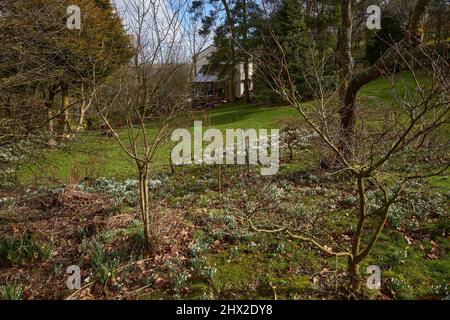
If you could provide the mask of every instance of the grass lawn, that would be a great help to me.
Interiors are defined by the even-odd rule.
[[[129,159],[113,138],[103,136],[98,132],[88,132],[78,136],[75,140],[57,150],[46,152],[33,163],[21,169],[18,175],[21,182],[34,182],[40,184],[45,183],[66,182],[75,166],[82,175],[99,176],[120,179],[135,178],[135,163]],[[222,130],[240,128],[244,129],[251,128],[264,128],[271,129],[276,128],[276,121],[288,117],[298,117],[298,113],[290,107],[268,107],[257,105],[233,104],[226,104],[194,116],[190,129],[193,132],[193,120],[202,120],[204,129],[212,127]],[[167,142],[158,149],[152,168],[153,172],[170,171],[169,163],[171,148],[171,144]],[[120,130],[121,137],[126,141],[126,130]],[[153,129],[149,129],[149,134],[155,133]]]
[[[104,177],[122,180],[135,177],[135,163],[125,155],[123,151],[113,138],[104,137],[98,132],[86,132],[59,149],[46,152],[31,159],[26,159],[27,165],[20,168],[18,172],[18,180],[24,184],[31,183],[37,185],[59,183],[66,183],[71,176]],[[270,107],[254,104],[249,105],[241,104],[226,104],[193,116],[190,129],[192,133],[194,120],[202,120],[204,128],[213,127],[221,130],[242,128],[247,129],[252,128],[257,129],[261,128],[272,129],[278,127],[277,121],[288,118],[300,119],[299,113],[289,106],[277,107]],[[370,104],[380,101],[387,105],[392,105],[395,109],[395,104],[392,98],[392,87],[385,78],[379,78],[363,88],[360,92],[360,98],[370,99]],[[169,160],[172,144],[166,141],[157,151],[151,168],[153,173],[164,172],[170,172]],[[411,74],[403,73],[398,76],[399,80],[400,91],[404,93],[407,88],[414,89],[414,82]],[[299,162],[282,166],[281,170],[297,169],[309,164],[312,159],[306,158]],[[432,180],[441,188],[448,188],[448,180],[444,178],[436,178]],[[126,130],[119,130],[120,136],[126,141]],[[154,133],[154,129],[148,129],[150,135]]]

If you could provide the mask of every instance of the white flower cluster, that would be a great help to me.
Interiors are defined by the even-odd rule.
[[[0,198],[0,208],[4,207],[8,207],[14,203],[14,198],[10,197],[2,197],[4,198]]]
[[[101,177],[92,182],[86,183],[82,183],[77,186],[77,189],[87,192],[94,192],[105,193],[116,203],[127,202],[134,206],[137,202],[137,197],[138,199],[137,191],[139,183],[137,179],[128,179],[124,181],[118,181],[102,177]],[[156,189],[162,186],[162,181],[158,179],[149,179],[149,189]]]
[[[92,183],[83,183],[77,186],[77,188],[83,191],[89,192],[93,192],[106,193],[114,202],[119,203],[126,201],[130,203],[136,203],[137,199],[137,195],[136,190],[138,186],[138,180],[128,179],[122,182],[109,179],[102,177],[96,180]]]
[[[7,163],[11,162],[15,162],[19,161],[22,157],[22,156],[17,155],[9,148],[1,148],[0,151],[0,162]]]
[[[303,129],[296,128],[294,129],[287,128],[281,132],[280,137],[280,143],[282,148],[287,148],[289,145],[293,147],[298,147],[304,149],[311,147],[311,140],[319,135],[315,132],[313,132]]]
[[[149,188],[151,189],[155,189],[161,186],[162,185],[162,181],[158,179],[150,179],[149,182]]]

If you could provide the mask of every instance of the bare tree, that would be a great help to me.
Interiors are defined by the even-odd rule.
[[[126,18],[128,32],[132,34],[135,50],[133,61],[119,72],[115,79],[107,85],[100,87],[93,97],[93,103],[107,127],[127,156],[135,162],[139,182],[140,208],[148,254],[157,252],[159,239],[157,213],[152,207],[148,181],[152,163],[157,149],[171,134],[171,128],[177,127],[177,123],[183,119],[179,114],[188,110],[189,102],[189,65],[185,56],[185,47],[183,43],[184,30],[181,22],[186,11],[187,1],[183,0],[164,1],[160,0],[149,2],[136,0],[128,1],[126,8],[118,8]],[[120,129],[111,119],[122,118],[126,128]],[[90,87],[96,87],[94,82]]]
[[[447,60],[430,49],[423,48],[418,52],[413,50],[406,44],[393,47],[390,55],[399,58],[413,79],[413,87],[409,87],[401,81],[401,77],[390,71],[387,64],[378,63],[379,67],[375,73],[383,72],[391,86],[391,94],[394,102],[391,107],[378,100],[373,101],[362,107],[359,114],[355,114],[353,134],[358,135],[358,142],[354,144],[354,156],[350,158],[341,148],[342,139],[340,121],[334,116],[341,109],[340,96],[342,87],[336,91],[332,86],[328,86],[325,77],[325,67],[333,57],[320,55],[312,48],[307,64],[302,65],[304,77],[314,95],[314,102],[305,104],[292,79],[286,58],[281,45],[267,58],[280,64],[277,68],[271,68],[272,64],[259,60],[258,65],[269,85],[297,110],[303,119],[318,135],[324,150],[335,158],[338,165],[334,174],[340,173],[345,174],[357,190],[358,200],[356,207],[358,221],[347,249],[334,250],[331,244],[325,244],[306,233],[299,224],[286,222],[282,225],[274,227],[270,232],[287,232],[291,237],[308,242],[330,255],[347,257],[352,289],[357,292],[361,287],[360,265],[374,247],[386,223],[392,206],[400,201],[411,181],[443,174],[448,170],[450,163],[448,148],[449,141],[442,129],[449,122],[450,100],[450,71]],[[368,205],[367,194],[368,186],[379,194],[379,202],[376,208]],[[255,230],[261,229],[252,224]]]

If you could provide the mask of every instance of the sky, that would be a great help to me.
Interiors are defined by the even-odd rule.
[[[183,22],[183,16],[186,11],[189,0],[112,0],[120,16],[122,17],[126,31],[137,39],[137,35],[140,33],[141,43],[151,55],[154,50],[160,50],[158,44],[163,43],[165,47],[170,48],[171,52],[174,44],[178,48],[183,48],[185,46],[184,41],[186,31]],[[176,51],[182,51],[182,49]]]
[[[192,37],[195,32],[188,11],[190,7],[192,0],[112,0],[117,9],[118,13],[124,21],[125,27],[128,33],[135,35],[141,24],[144,36],[149,47],[158,42],[158,39],[164,38],[169,42],[177,42],[179,47],[182,47],[185,52],[186,57],[190,57],[212,42],[201,39],[196,39],[194,48]],[[145,21],[139,22],[138,15],[144,10],[148,10]],[[170,32],[166,31],[170,28]]]

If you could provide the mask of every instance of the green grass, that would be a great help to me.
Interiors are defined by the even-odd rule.
[[[382,276],[384,279],[394,291],[397,299],[411,299],[424,298],[434,296],[440,296],[448,299],[450,296],[449,292],[450,288],[450,255],[448,250],[450,242],[447,239],[440,237],[438,241],[446,253],[438,259],[432,261],[426,257],[426,253],[430,250],[429,245],[429,240],[425,239],[413,246],[409,246],[403,236],[404,235],[394,232],[388,236],[384,234],[363,266],[363,271],[369,264],[375,264],[380,266],[382,270]],[[427,250],[421,250],[422,247]]]
[[[212,285],[218,297],[222,298],[245,299],[273,299],[273,292],[270,286],[275,286],[278,297],[285,299],[288,298],[292,299],[301,295],[305,296],[316,288],[308,277],[308,273],[312,274],[316,270],[321,270],[322,262],[311,251],[294,242],[288,242],[271,235],[257,234],[248,241],[240,243],[237,250],[231,247],[224,251],[209,255],[208,264],[216,268],[217,272],[213,278]],[[283,243],[283,250],[279,250],[279,243]]]
[[[21,300],[23,295],[23,288],[15,284],[11,283],[7,283],[3,286],[0,286],[0,300]]]
[[[389,105],[394,104],[394,97],[395,91],[391,83],[384,77],[380,77],[367,85],[360,90],[359,96],[370,98],[374,98],[379,100]],[[394,79],[396,82],[395,86],[401,95],[406,93],[411,94],[416,91],[416,86],[414,78],[412,74],[405,72],[394,75]],[[419,83],[424,86],[429,82],[425,77],[425,76],[419,73],[417,76]]]
[[[62,148],[47,151],[28,159],[24,159],[24,165],[20,167],[17,174],[19,182],[26,184],[34,183],[36,186],[67,182],[70,176],[87,177],[104,177],[122,180],[136,177],[136,165],[124,152],[114,139],[103,136],[98,132],[87,132],[82,134]],[[277,121],[287,118],[301,119],[300,114],[290,106],[276,107],[269,107],[253,104],[226,104],[194,116],[189,128],[192,133],[194,119],[203,121],[204,128],[213,127],[225,132],[225,129],[250,128],[258,129],[262,128],[271,129],[278,127]],[[384,78],[379,78],[361,89],[359,94],[368,104],[377,107],[377,100],[395,108],[391,84]],[[170,154],[172,146],[170,142],[165,142],[158,148],[151,167],[153,173],[162,172],[170,172]],[[408,73],[401,73],[396,75],[399,80],[399,91],[403,93],[407,90],[414,91],[415,86],[413,76]],[[310,155],[301,160],[283,166],[280,170],[297,170],[309,168],[314,155]],[[442,190],[449,187],[448,179],[434,179],[435,186]],[[128,141],[125,129],[118,131],[123,141]],[[149,128],[147,133],[151,136],[155,134],[155,130]],[[420,82],[426,82],[425,78],[421,75]],[[73,175],[75,168],[78,173]]]
[[[23,264],[30,261],[36,260],[40,260],[44,261],[49,259],[51,255],[51,248],[46,246],[42,246],[38,245],[30,235],[26,234],[18,238],[6,237],[0,237],[0,265],[6,264],[10,264],[14,265]]]
[[[24,164],[31,160],[31,164],[24,165],[18,172],[19,181],[23,183],[35,182],[39,185],[58,182],[65,182],[70,176],[75,166],[81,176],[98,176],[121,179],[134,178],[136,170],[135,164],[124,152],[114,139],[103,136],[98,132],[88,132],[78,136],[75,140],[60,149],[48,151],[36,159],[25,159]],[[234,129],[240,128],[244,129],[253,128],[257,129],[261,128],[274,129],[276,121],[288,117],[298,117],[297,112],[289,107],[268,107],[257,105],[231,104],[217,107],[212,110],[195,116],[189,129],[193,132],[193,122],[200,119],[203,123],[204,131],[208,127],[206,123],[210,123],[209,127],[213,127],[223,131],[229,128]],[[170,142],[166,142],[157,150],[152,167],[153,171],[170,171],[169,163],[171,148]],[[127,142],[125,130],[119,130],[120,135],[123,140]],[[150,135],[155,133],[155,129],[147,129]]]

